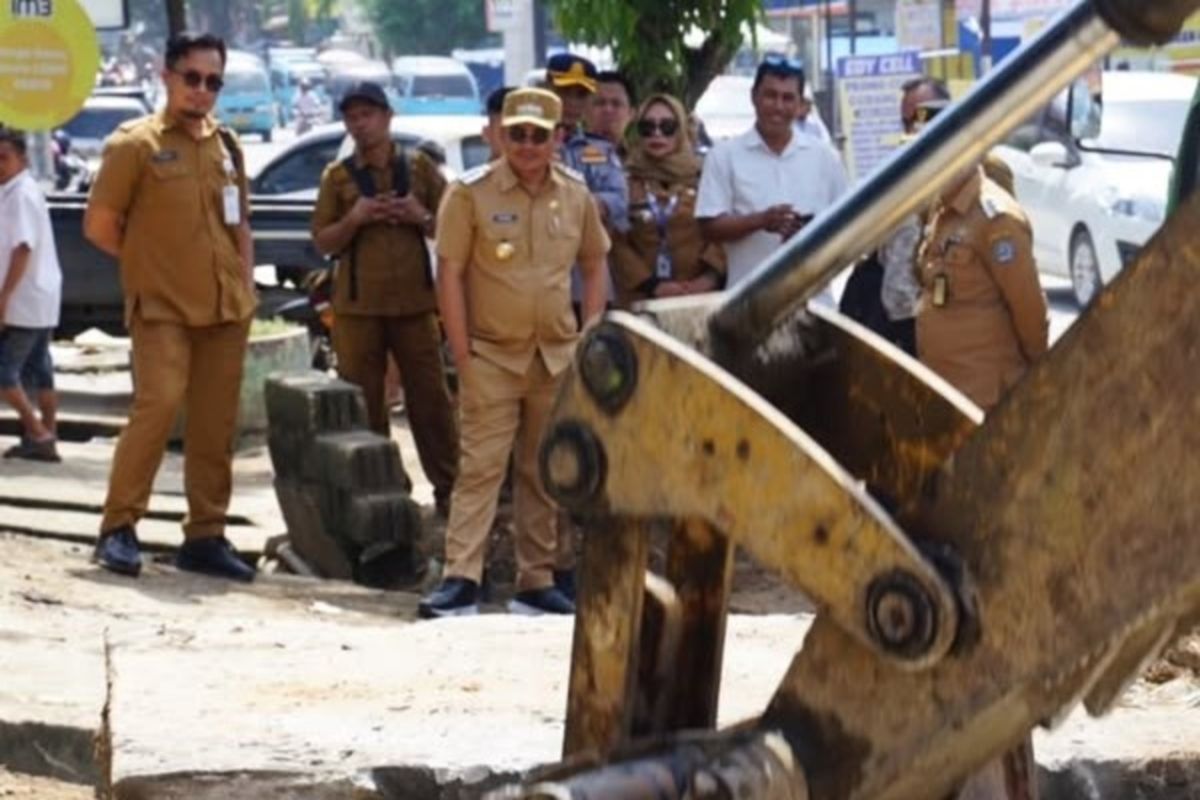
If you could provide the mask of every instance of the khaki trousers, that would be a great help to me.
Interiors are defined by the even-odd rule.
[[[142,320],[135,312],[130,322],[134,384],[134,397],[127,426],[122,431],[114,453],[101,527],[102,533],[124,525],[135,525],[144,516],[168,439],[181,408],[187,408],[184,437],[184,480],[188,511],[183,523],[185,538],[221,537],[232,488],[232,456],[244,360],[250,320],[202,327]]]
[[[480,357],[473,358],[469,382],[460,387],[460,409],[462,452],[446,535],[446,575],[481,582],[490,530],[493,525],[499,492],[512,453],[514,478],[514,541],[518,573],[518,592],[551,586],[557,540],[557,508],[541,484],[538,468],[538,450],[562,376],[551,376],[540,356],[535,356],[525,375],[516,375]]]
[[[408,417],[423,472],[434,488],[435,497],[439,504],[448,501],[455,481],[459,451],[458,434],[441,359],[439,326],[433,313],[403,316],[361,315],[340,315],[334,324],[333,339],[339,375],[362,388],[372,429],[384,436],[390,435],[386,394],[387,355],[391,354],[399,370]]]

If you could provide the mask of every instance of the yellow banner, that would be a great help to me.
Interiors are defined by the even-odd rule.
[[[47,130],[62,125],[76,114],[92,91],[99,61],[99,51],[96,34],[91,20],[76,0],[3,0],[0,4],[0,123],[27,130]]]

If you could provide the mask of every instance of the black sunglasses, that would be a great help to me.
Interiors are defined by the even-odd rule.
[[[172,70],[181,76],[186,86],[192,89],[196,89],[200,88],[202,84],[207,91],[213,94],[219,93],[224,86],[224,82],[221,76],[217,74],[203,74],[195,70],[188,70],[184,71]]]
[[[662,135],[667,137],[674,136],[680,127],[678,121],[672,118],[665,118],[658,121],[646,118],[638,121],[636,127],[638,133],[641,137],[648,138],[654,136],[656,132],[661,132]]]
[[[507,136],[511,142],[518,144],[523,144],[529,141],[536,145],[541,145],[546,143],[550,139],[551,132],[543,128],[534,127],[530,129],[515,126],[506,128]]]

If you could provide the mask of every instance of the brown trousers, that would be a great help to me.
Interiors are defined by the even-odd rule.
[[[134,396],[127,426],[122,431],[114,453],[101,527],[102,533],[124,525],[135,525],[144,516],[166,444],[181,408],[187,408],[184,437],[184,479],[188,510],[183,526],[186,538],[218,537],[224,534],[225,518],[232,490],[232,457],[244,360],[250,320],[202,327],[142,320],[135,312],[130,321],[134,383]]]
[[[390,436],[386,391],[387,355],[391,354],[399,370],[409,421],[423,472],[433,486],[436,500],[441,504],[449,499],[455,480],[459,452],[458,435],[440,353],[440,331],[434,313],[403,316],[361,315],[340,315],[334,324],[333,339],[339,375],[362,388],[372,429],[384,436]]]
[[[510,455],[514,455],[514,541],[518,573],[518,592],[551,586],[557,545],[557,508],[541,484],[538,468],[538,450],[562,376],[551,376],[540,356],[535,356],[525,375],[517,375],[479,357],[472,359],[471,378],[460,390],[462,453],[446,535],[446,576],[481,581],[490,531],[495,517],[499,491],[505,477]]]

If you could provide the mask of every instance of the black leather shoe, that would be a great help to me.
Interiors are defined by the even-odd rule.
[[[519,592],[508,604],[509,612],[517,615],[536,616],[546,614],[573,615],[576,609],[574,603],[568,598],[555,586],[551,586],[542,589]]]
[[[139,575],[142,564],[139,543],[134,528],[126,525],[102,533],[96,545],[93,557],[94,561],[110,571],[134,577]]]
[[[554,586],[569,600],[574,604],[576,597],[576,578],[574,569],[569,569],[565,570],[554,570],[553,577]]]
[[[433,619],[442,617],[474,615],[478,613],[478,586],[473,580],[459,577],[448,577],[443,580],[440,585],[421,600],[418,607],[418,616],[423,619]]]
[[[252,582],[255,576],[255,569],[244,562],[238,555],[231,543],[223,537],[186,540],[179,550],[175,562],[178,569],[245,582]]]

